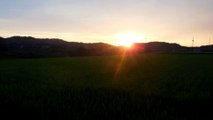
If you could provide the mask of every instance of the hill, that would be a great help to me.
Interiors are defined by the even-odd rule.
[[[114,46],[108,44],[102,43],[85,43],[71,42],[67,42],[60,39],[41,39],[30,37],[24,37],[14,36],[16,37],[4,38],[0,38],[0,56],[4,56],[21,57],[59,57],[64,56],[62,57],[71,56],[75,56],[94,55],[101,55],[116,54],[118,49]]]
[[[31,58],[38,57],[59,57],[80,56],[85,56],[114,55],[122,54],[122,51],[125,49],[122,47],[114,46],[109,44],[103,43],[87,43],[73,42],[69,42],[59,39],[46,39],[48,38],[43,39],[30,37],[26,37],[14,36],[15,37],[4,38],[0,37],[0,57],[26,57],[28,58],[33,57]],[[193,52],[194,53],[213,52],[213,45],[211,46],[191,47],[185,47],[175,43],[157,42],[152,42],[148,43],[135,43],[133,48],[129,49],[130,52],[139,53],[150,52],[179,53],[189,53]]]

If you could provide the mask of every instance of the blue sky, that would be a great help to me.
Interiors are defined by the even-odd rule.
[[[116,34],[136,34],[141,35],[145,38],[142,42],[156,41],[175,42],[184,45],[190,45],[192,37],[195,36],[195,45],[203,45],[208,44],[209,37],[213,37],[213,13],[212,15],[213,7],[213,0],[0,0],[0,36],[7,37],[15,35],[42,37],[55,38],[55,37],[70,41],[91,42],[104,42],[114,44]]]

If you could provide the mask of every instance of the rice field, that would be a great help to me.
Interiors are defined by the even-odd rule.
[[[31,59],[0,59],[0,103],[1,115],[8,118],[45,119],[68,119],[77,120],[88,119],[107,120],[111,119],[128,120],[177,120],[200,119],[211,119],[213,112],[212,108],[213,92],[213,54],[195,54],[143,54],[141,55],[109,56],[71,57],[69,58],[53,58]]]

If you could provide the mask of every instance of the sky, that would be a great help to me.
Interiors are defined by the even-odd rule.
[[[211,38],[213,40],[213,0],[0,0],[0,36],[5,37],[20,35],[21,36],[31,36],[41,38],[60,38],[69,41],[75,41],[88,43],[95,42],[102,42],[111,44],[115,44],[116,35],[123,34],[135,34],[143,37],[140,42],[160,41],[172,43],[178,43],[187,46],[191,46],[193,37],[194,37],[196,46],[205,45],[209,44]]]

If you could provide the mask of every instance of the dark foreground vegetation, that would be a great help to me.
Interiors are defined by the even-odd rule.
[[[124,57],[120,56],[96,57],[51,58],[41,59],[0,59],[0,103],[1,117],[11,118],[34,119],[61,119],[80,120],[84,119],[105,120],[117,119],[118,120],[179,120],[198,119],[203,120],[212,119],[213,109],[213,62],[213,55],[173,54],[146,54],[138,56],[128,56]]]

